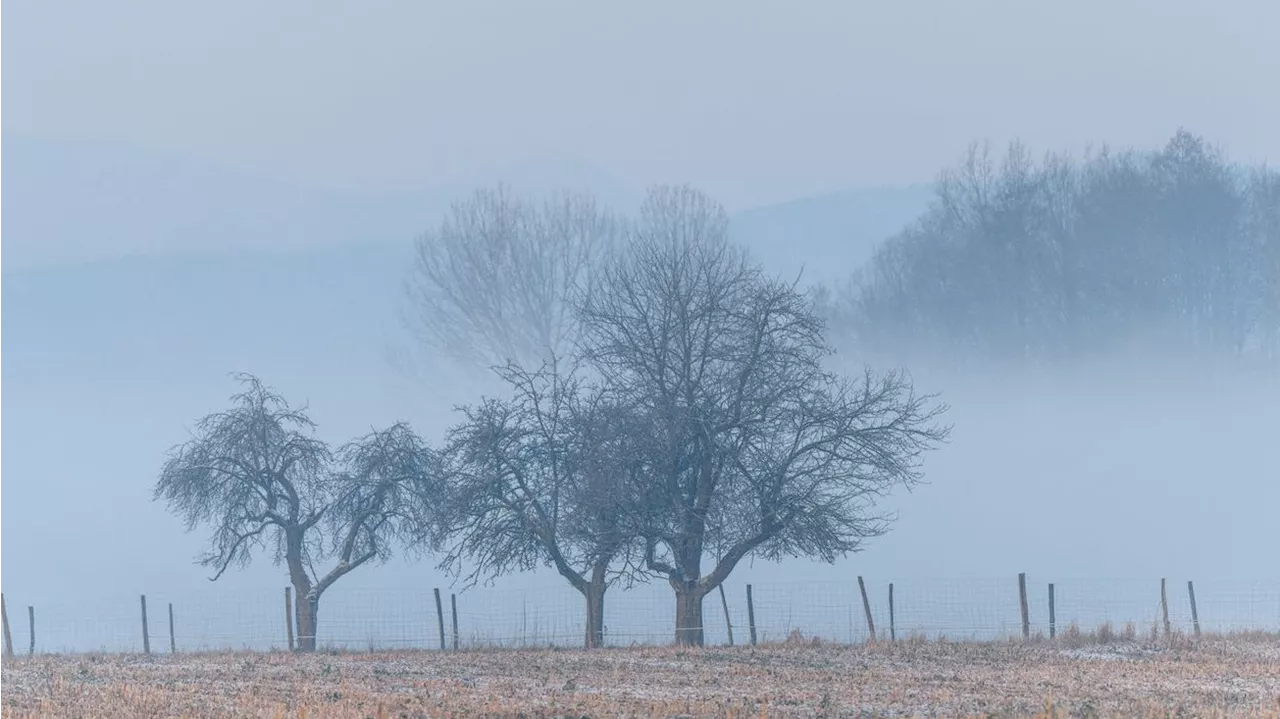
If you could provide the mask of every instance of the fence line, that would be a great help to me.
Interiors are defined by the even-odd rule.
[[[1146,579],[1053,579],[1011,574],[1007,578],[957,580],[852,578],[848,581],[727,583],[723,598],[708,593],[702,610],[706,644],[727,645],[732,628],[749,628],[752,642],[782,641],[796,632],[805,637],[852,643],[864,641],[914,637],[987,640],[1063,633],[1072,624],[1087,633],[1108,622],[1117,634],[1130,622],[1141,637],[1168,627],[1181,632],[1280,631],[1280,578],[1249,582]],[[450,594],[450,631],[446,637],[443,601],[438,589],[378,589],[337,584],[324,596],[319,604],[317,642],[320,648],[364,649],[442,649],[488,647],[581,646],[585,632],[585,599],[565,584],[519,590],[473,589]],[[282,613],[278,586],[251,593],[211,589],[201,593],[148,592],[139,617],[140,594],[61,605],[54,603],[31,608],[31,637],[21,637],[21,625],[11,628],[37,652],[137,652],[152,649],[144,626],[147,604],[169,608],[169,651],[288,649],[294,640],[288,591]],[[612,646],[667,644],[674,638],[675,600],[670,588],[657,583],[626,590],[611,588],[605,599],[605,644]],[[738,644],[750,643],[740,631]]]

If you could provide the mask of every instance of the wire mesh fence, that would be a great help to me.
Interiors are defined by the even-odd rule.
[[[1249,581],[1206,581],[1194,583],[1194,616],[1191,587],[1186,579],[1063,579],[1054,581],[1051,617],[1048,578],[1026,575],[1026,621],[1018,575],[984,579],[909,579],[864,581],[866,599],[856,577],[847,581],[726,583],[724,598],[715,590],[704,597],[702,622],[707,645],[741,644],[780,641],[797,636],[846,644],[878,639],[922,637],[930,639],[989,640],[1061,633],[1073,625],[1087,633],[1107,623],[1119,634],[1130,623],[1141,636],[1166,630],[1186,632],[1280,631],[1280,578]],[[201,593],[148,592],[145,640],[140,595],[88,593],[30,608],[17,595],[5,596],[6,637],[16,654],[58,652],[142,652],[146,642],[152,652],[286,649],[290,640],[284,586],[246,593],[213,587]],[[455,592],[442,588],[439,609],[432,589],[345,587],[337,584],[323,596],[318,609],[318,647],[353,650],[581,646],[584,640],[585,606],[584,598],[565,583],[524,589],[476,588]],[[610,646],[670,644],[675,636],[675,597],[667,583],[656,583],[627,589],[613,588],[606,594],[604,640]]]

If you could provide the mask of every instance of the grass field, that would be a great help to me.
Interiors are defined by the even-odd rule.
[[[2,717],[299,717],[313,718],[487,716],[564,717],[785,717],[798,716],[895,717],[923,716],[1190,717],[1280,716],[1280,634],[1257,634],[1151,641],[1117,636],[1106,642],[1076,634],[1057,641],[966,643],[914,639],[893,644],[838,646],[793,637],[786,643],[757,648],[557,650],[497,650],[456,652],[328,653],[300,656],[283,653],[215,653],[149,657],[133,655],[53,655],[4,661]]]

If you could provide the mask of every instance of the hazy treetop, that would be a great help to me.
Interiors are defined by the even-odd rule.
[[[1249,163],[1280,159],[1280,94],[1261,91],[1280,71],[1280,5],[1270,0],[1085,0],[1069,3],[1029,3],[1010,0],[803,3],[724,0],[690,3],[329,2],[111,3],[7,2],[3,57],[7,132],[86,136],[171,149],[284,179],[333,187],[379,189],[436,183],[473,184],[496,169],[555,163],[571,176],[592,165],[637,188],[659,181],[691,182],[724,201],[730,209],[848,186],[927,181],[977,137],[1001,144],[1018,135],[1037,153],[1101,142],[1152,147],[1183,125],[1224,144],[1233,157]]]

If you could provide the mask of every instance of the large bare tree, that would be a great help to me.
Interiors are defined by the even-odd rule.
[[[415,265],[408,288],[409,321],[423,343],[471,366],[490,367],[516,361],[530,368],[553,356],[564,356],[577,338],[577,323],[568,298],[592,285],[597,268],[613,249],[621,224],[587,195],[565,193],[539,206],[515,196],[505,187],[478,190],[468,199],[455,204],[441,225],[418,240]]]
[[[859,548],[864,539],[886,531],[888,519],[874,504],[893,487],[917,483],[921,455],[947,435],[935,421],[942,407],[914,394],[906,377],[895,374],[846,379],[823,368],[829,352],[812,302],[790,284],[772,280],[727,241],[725,212],[705,196],[687,187],[662,187],[651,191],[626,252],[603,273],[599,291],[583,301],[584,354],[614,393],[649,418],[641,518],[645,569],[666,577],[676,596],[676,642],[697,645],[703,641],[702,598],[719,585],[745,556],[814,556],[828,561]]]
[[[197,561],[213,569],[215,581],[231,567],[247,565],[256,551],[272,551],[274,560],[285,565],[296,596],[295,618],[300,650],[310,651],[316,648],[317,612],[321,595],[336,581],[361,565],[388,558],[395,542],[421,536],[427,517],[423,504],[435,475],[436,457],[403,422],[371,433],[333,451],[314,435],[315,426],[304,409],[296,409],[250,374],[237,376],[244,389],[232,397],[232,408],[206,416],[196,424],[193,438],[171,450],[155,487],[155,496],[185,521],[189,531],[199,526],[212,526],[208,549]],[[315,562],[332,560],[327,572],[317,571]]]
[[[470,562],[469,581],[550,565],[585,598],[585,647],[598,647],[604,643],[604,601],[607,588],[620,579],[634,576],[629,552],[635,547],[637,507],[636,476],[643,470],[636,455],[643,427],[636,413],[601,388],[586,385],[574,371],[563,372],[551,361],[535,372],[511,364],[498,372],[512,392],[508,399],[489,399],[461,410],[466,419],[451,431],[448,451],[450,500],[443,529],[450,539],[442,566],[458,573]]]

